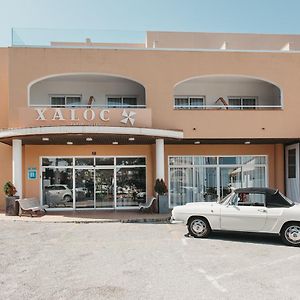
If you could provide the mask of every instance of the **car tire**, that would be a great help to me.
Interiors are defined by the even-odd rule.
[[[64,204],[65,203],[71,201],[72,201],[72,197],[69,195],[65,195],[63,199]]]
[[[286,245],[293,246],[300,246],[300,223],[296,222],[292,222],[285,224],[282,228],[280,234],[282,240]]]
[[[187,226],[190,235],[196,238],[204,238],[208,237],[211,231],[210,225],[206,219],[201,217],[194,217],[190,219]]]

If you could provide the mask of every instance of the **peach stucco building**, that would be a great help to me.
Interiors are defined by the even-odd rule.
[[[218,34],[202,33],[148,32],[144,43],[94,43],[89,39],[81,43],[51,41],[50,45],[40,46],[15,45],[7,48],[0,48],[0,98],[2,106],[0,113],[0,148],[1,162],[0,185],[11,179],[14,183],[21,197],[38,197],[43,204],[47,204],[54,210],[135,208],[149,196],[153,195],[153,188],[156,178],[162,178],[167,182],[170,207],[188,202],[213,200],[226,195],[231,187],[266,186],[278,188],[294,200],[299,202],[299,152],[300,124],[299,120],[300,36],[286,35]],[[1,190],[0,205],[4,209],[4,196]]]

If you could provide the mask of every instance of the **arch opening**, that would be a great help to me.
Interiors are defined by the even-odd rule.
[[[176,84],[173,91],[175,109],[226,109],[235,110],[282,109],[282,93],[280,88],[276,85],[265,80],[252,77],[229,75],[216,75],[210,76],[196,77],[185,80]]]
[[[64,75],[56,75],[41,79],[30,84],[28,88],[28,102],[29,106],[69,107],[92,107],[115,108],[146,108],[146,98],[144,86],[136,81],[115,75],[93,74],[66,74]]]

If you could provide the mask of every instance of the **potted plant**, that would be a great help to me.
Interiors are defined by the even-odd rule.
[[[154,189],[157,195],[158,203],[158,213],[162,213],[161,214],[169,212],[168,199],[167,193],[168,191],[167,187],[163,179],[156,179]]]
[[[6,196],[6,215],[11,216],[13,216],[18,215],[19,211],[19,206],[17,201],[15,200],[19,198],[20,197],[16,196],[17,191],[15,187],[12,182],[9,181],[5,183],[4,188],[4,192]]]

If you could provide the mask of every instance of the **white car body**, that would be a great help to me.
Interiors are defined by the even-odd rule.
[[[234,191],[220,202],[203,202],[189,203],[185,205],[175,207],[172,211],[172,215],[171,220],[178,221],[182,221],[188,225],[191,219],[198,217],[203,218],[207,220],[211,231],[212,230],[237,231],[264,233],[280,234],[285,224],[290,222],[299,223],[299,228],[286,234],[293,234],[292,239],[299,240],[300,244],[300,205],[295,204],[277,191],[269,189],[259,188],[250,188],[246,189],[239,189]],[[280,197],[288,202],[286,207],[268,207],[267,199],[271,199],[270,204],[274,198],[267,198],[276,196]],[[240,199],[238,195],[246,194],[246,192],[254,199],[254,195],[259,195],[259,202],[253,202],[251,206],[246,203],[238,202]],[[234,199],[238,201],[235,203]],[[254,193],[258,190],[257,194]]]

